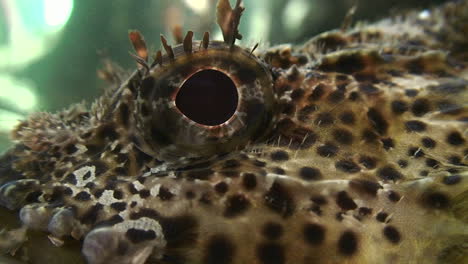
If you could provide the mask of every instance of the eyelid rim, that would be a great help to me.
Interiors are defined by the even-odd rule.
[[[151,92],[151,96],[148,101],[164,98],[167,105],[166,109],[158,110],[162,112],[169,110],[173,112],[175,108],[178,115],[184,118],[177,118],[172,114],[173,121],[186,123],[182,127],[195,128],[192,132],[188,131],[182,132],[176,126],[175,130],[163,129],[161,133],[171,136],[171,142],[177,141],[169,152],[173,155],[187,156],[191,154],[205,156],[210,152],[197,149],[204,142],[214,148],[229,152],[236,148],[242,147],[266,134],[270,130],[273,120],[277,115],[274,105],[277,99],[273,89],[273,77],[267,65],[249,51],[238,46],[230,46],[223,42],[217,41],[210,41],[208,49],[200,48],[200,41],[193,41],[193,53],[185,53],[182,45],[173,47],[175,58],[171,59],[164,55],[161,65],[157,64],[148,71],[148,77],[154,78],[157,83]],[[199,124],[189,119],[178,110],[175,104],[175,96],[182,85],[190,76],[204,69],[214,69],[226,74],[237,86],[239,97],[238,104],[235,114],[222,124],[214,126]],[[177,79],[173,75],[174,71],[183,76],[173,83],[173,87],[167,88],[165,98],[162,93],[157,98],[157,90],[162,81],[160,80]],[[245,101],[252,96],[256,96],[262,106],[257,107],[260,117],[253,117],[242,111],[242,104],[245,104],[245,111],[251,108],[252,101]],[[201,140],[190,145],[184,144],[189,136],[184,140],[178,140],[174,134],[196,134]],[[236,66],[248,69],[242,72],[250,74],[247,78],[240,76],[239,72],[229,73]],[[207,64],[210,66],[196,63],[217,60],[222,61],[220,65]],[[155,144],[151,149],[161,152],[168,146],[159,146]],[[142,130],[146,142],[151,142],[151,138]],[[182,148],[192,148],[192,153],[188,153]],[[209,143],[207,139],[217,138]],[[251,80],[247,84],[244,79]],[[191,65],[193,70],[182,70],[189,69]],[[150,111],[158,111],[154,108]]]

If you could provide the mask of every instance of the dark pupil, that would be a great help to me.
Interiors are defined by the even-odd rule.
[[[182,86],[176,96],[176,105],[181,112],[187,117],[200,124],[211,126],[222,124],[232,117],[236,110],[238,102],[238,95],[236,87],[233,81],[221,71],[211,70],[203,70],[192,75]]]

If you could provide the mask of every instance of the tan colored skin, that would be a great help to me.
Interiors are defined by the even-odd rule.
[[[238,37],[237,22],[243,10],[237,5],[232,10],[227,1],[220,1],[218,13],[226,42],[193,42],[175,48],[165,47],[170,56],[158,57],[154,65],[147,65],[144,44],[137,34],[132,35],[141,68],[125,82],[111,89],[88,110],[81,105],[57,114],[37,113],[22,123],[12,134],[18,145],[0,157],[0,202],[4,207],[19,213],[23,227],[30,230],[28,234],[33,240],[45,233],[61,249],[69,249],[75,239],[79,241],[87,263],[205,263],[305,264],[313,263],[468,263],[468,160],[468,52],[468,1],[457,1],[432,10],[429,18],[419,18],[417,13],[348,30],[324,33],[299,46],[281,45],[249,55],[250,51],[230,46]],[[202,53],[208,58],[217,52],[227,54],[218,67],[234,81],[244,99],[259,98],[265,110],[243,126],[233,123],[212,127],[195,126],[196,131],[184,126],[170,134],[159,126],[163,117],[170,116],[169,125],[189,122],[181,115],[155,113],[175,96],[149,92],[155,103],[150,105],[152,115],[143,114],[148,97],[142,97],[145,89],[165,87],[157,84],[171,78],[174,83],[185,80],[183,66]],[[0,221],[9,229],[0,235],[0,249],[30,263],[42,263],[50,254],[33,254],[36,245],[25,244],[16,220]],[[239,60],[256,74],[257,82],[244,91],[239,88],[247,78],[229,66]],[[225,137],[231,129],[244,129],[241,137]],[[164,134],[157,137],[150,128],[153,123]],[[193,62],[194,68],[203,67],[203,61]],[[214,135],[222,135],[213,142],[207,139]]]

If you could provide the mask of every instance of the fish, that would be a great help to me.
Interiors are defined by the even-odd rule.
[[[468,263],[468,257],[468,0],[452,1],[431,9],[410,12],[373,23],[361,23],[351,26],[348,18],[340,29],[322,33],[299,45],[285,44],[262,48],[236,45],[242,36],[238,29],[244,9],[241,0],[232,5],[226,0],[217,2],[217,22],[222,31],[223,40],[212,40],[207,31],[201,40],[193,40],[194,32],[178,36],[174,45],[161,36],[163,50],[150,55],[144,37],[137,31],[129,31],[137,69],[124,79],[109,65],[100,75],[114,83],[89,107],[77,104],[57,113],[35,112],[11,132],[15,144],[0,157],[0,247],[4,261],[30,263],[203,264],[414,263]]]

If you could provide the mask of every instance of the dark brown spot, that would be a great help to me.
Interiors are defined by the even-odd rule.
[[[393,112],[394,113],[398,115],[402,114],[408,110],[409,108],[406,102],[400,100],[396,100],[391,103],[391,108]]]
[[[341,254],[346,256],[350,256],[356,253],[358,248],[358,239],[356,234],[352,231],[349,230],[342,233],[338,241],[338,250]]]
[[[228,264],[232,263],[235,255],[235,245],[231,242],[229,238],[224,235],[215,235],[208,240],[205,250],[204,254],[203,263],[206,264],[221,264],[219,263]]]
[[[438,167],[439,167],[439,162],[436,160],[431,158],[427,158],[425,162],[428,167],[435,169]]]
[[[250,201],[243,195],[238,194],[236,195],[229,196],[226,202],[226,207],[224,211],[224,216],[229,218],[234,217],[241,215],[247,211],[250,206]]]
[[[348,160],[340,160],[335,163],[336,170],[337,169],[343,172],[350,173],[350,174],[359,172],[361,169],[358,164],[357,165],[354,161]]]
[[[314,89],[309,97],[310,102],[311,101],[315,101],[319,99],[325,94],[326,86],[324,84],[320,83]]]
[[[316,41],[315,45],[324,49],[322,50],[333,51],[337,50],[347,45],[348,41],[348,40],[341,35],[335,34],[331,34],[318,38]],[[337,75],[340,76],[342,75]]]
[[[304,225],[303,231],[304,237],[305,242],[311,245],[315,246],[319,245],[324,242],[325,236],[325,228],[322,226],[317,224],[311,223],[309,223]]]
[[[359,85],[359,90],[369,95],[375,94],[379,92],[379,89],[373,85],[369,83],[363,83]]]
[[[345,98],[344,92],[341,90],[338,90],[334,91],[329,94],[327,99],[332,103],[337,104],[344,100]]]
[[[396,191],[390,190],[387,195],[388,199],[393,202],[396,202],[400,201],[401,197]]]
[[[299,120],[303,122],[309,120],[311,114],[317,110],[319,108],[315,105],[308,105],[300,109],[300,110],[297,115]]]
[[[149,190],[145,189],[144,189],[140,191],[139,194],[142,199],[148,198],[151,194]]]
[[[149,218],[156,218],[160,222],[168,248],[180,248],[184,247],[191,246],[197,241],[198,235],[198,229],[199,225],[197,220],[194,216],[190,215],[182,215],[174,217],[170,217],[164,218],[158,217],[156,212],[148,211]]]
[[[447,137],[447,142],[452,145],[457,146],[464,144],[465,140],[462,135],[458,132],[456,131],[452,131],[454,132],[449,133]]]
[[[361,71],[365,68],[366,64],[365,60],[362,55],[355,53],[353,54],[346,54],[342,55],[335,61],[328,59],[323,60],[319,67],[320,70],[328,72],[335,72],[351,74],[357,72]]]
[[[74,199],[78,201],[87,201],[91,199],[91,195],[87,192],[86,191],[83,191],[79,192],[79,193],[75,195]]]
[[[391,243],[396,244],[400,242],[401,238],[401,236],[398,230],[393,226],[387,226],[383,229],[383,233],[384,235]]]
[[[416,97],[418,95],[419,91],[415,89],[406,89],[405,91],[405,95],[409,97]]]
[[[394,140],[391,138],[382,138],[381,141],[385,150],[387,150],[387,151],[395,147]]]
[[[385,180],[388,180],[395,181],[400,179],[403,178],[403,175],[398,171],[394,168],[390,166],[384,166],[377,171],[377,175],[381,178]]]
[[[424,177],[428,176],[429,172],[427,170],[424,170],[420,171],[419,175],[423,177]]]
[[[284,217],[290,217],[293,213],[295,209],[295,206],[293,198],[289,191],[282,184],[277,181],[275,181],[270,189],[264,196],[264,200],[267,207],[276,212]]]
[[[460,157],[458,156],[451,156],[448,158],[448,162],[451,164],[456,165],[463,165],[463,164]]]
[[[125,234],[127,238],[128,239],[133,243],[140,243],[148,240],[152,240],[156,238],[157,237],[155,231],[151,230],[144,230],[132,228],[129,228]]]
[[[376,133],[369,129],[365,129],[362,134],[363,139],[367,142],[370,143],[376,142],[376,141],[379,137]]]
[[[279,167],[275,167],[274,169],[273,167],[273,171],[275,174],[284,175],[286,174],[285,170]]]
[[[64,147],[65,153],[70,154],[75,153],[78,149],[75,144],[69,144]]]
[[[291,115],[295,113],[296,111],[296,107],[294,103],[292,102],[288,103],[286,102],[282,102],[284,103],[279,104],[278,108],[281,109],[281,113],[285,114],[286,115]]]
[[[76,176],[73,174],[69,174],[64,178],[63,182],[73,184],[71,185],[76,185],[77,183]]]
[[[196,195],[196,193],[192,190],[188,190],[185,194],[186,199],[191,200],[195,199]]]
[[[320,206],[321,205],[313,204],[312,204],[309,209],[311,211],[315,213],[316,215],[321,216],[322,214],[322,210]]]
[[[327,112],[322,113],[318,114],[316,119],[315,120],[315,124],[319,126],[326,126],[330,125],[334,123],[334,119],[333,115]]]
[[[405,126],[407,131],[410,132],[422,132],[426,130],[427,126],[425,123],[417,120],[413,120],[405,122]]]
[[[242,184],[246,190],[252,190],[256,188],[257,184],[257,180],[255,174],[251,173],[245,173],[243,176],[242,180]]]
[[[423,137],[421,141],[424,147],[429,148],[434,148],[436,146],[436,142],[432,139],[428,137]]]
[[[339,143],[347,145],[350,145],[353,141],[353,134],[349,131],[345,129],[335,129],[333,132],[333,136],[335,140]]]
[[[326,144],[321,146],[317,148],[317,152],[320,156],[325,157],[334,157],[338,152],[338,147],[331,143],[326,143]]]
[[[349,95],[348,99],[351,101],[355,102],[356,101],[360,99],[360,96],[358,92],[356,91],[352,91]]]
[[[259,167],[264,167],[266,166],[266,162],[265,162],[258,160],[254,160],[253,163],[254,166]]]
[[[159,198],[163,201],[167,201],[172,199],[174,196],[174,194],[169,191],[170,190],[164,187],[160,187],[159,193],[158,194]]]
[[[95,188],[96,186],[97,185],[93,182],[89,182],[83,187],[87,188],[91,189],[91,190]]]
[[[358,210],[358,215],[361,217],[367,216],[371,214],[372,214],[372,208],[364,207],[360,207]]]
[[[304,89],[298,88],[299,89],[294,89],[291,94],[291,99],[294,101],[296,101],[300,99],[304,96],[305,92]]]
[[[99,215],[99,212],[103,209],[103,205],[99,203],[98,203],[94,205],[88,208],[88,209],[83,215],[81,218],[81,222],[84,224],[94,224],[96,221]]]
[[[273,152],[270,156],[273,161],[287,161],[289,158],[289,156],[287,152],[280,150]]]
[[[341,113],[340,117],[339,117],[342,123],[348,125],[353,125],[355,122],[355,117],[353,113],[353,112],[348,111]]]
[[[214,187],[216,192],[220,194],[222,194],[226,193],[229,189],[229,187],[227,183],[225,182],[221,182],[217,183]]]
[[[114,210],[121,212],[119,211],[124,211],[126,209],[127,203],[125,202],[115,202],[110,205]]]
[[[318,195],[313,197],[312,196],[311,201],[318,205],[323,205],[327,204],[327,200],[322,196]]]
[[[370,169],[374,169],[376,167],[377,163],[377,159],[369,156],[366,156],[364,155],[359,158],[359,163],[363,165],[365,168]]]
[[[320,170],[316,168],[305,166],[306,167],[302,167],[299,171],[299,175],[302,179],[307,180],[317,180],[321,178],[322,176]]]
[[[269,222],[265,224],[262,229],[262,233],[264,237],[270,240],[276,240],[280,238],[283,234],[283,228],[281,224],[275,223],[273,222]]]
[[[257,249],[257,255],[259,260],[261,264],[284,264],[285,262],[285,255],[284,248],[282,245],[275,243],[266,243],[259,245]]]
[[[376,220],[380,222],[385,223],[387,218],[388,218],[388,214],[384,212],[379,212],[376,216]]]
[[[451,176],[446,176],[444,177],[442,182],[447,185],[454,185],[460,183],[462,179],[460,175],[449,175]]]
[[[128,191],[132,194],[137,194],[138,192],[138,191],[133,183],[130,183],[126,186],[128,186]],[[96,194],[94,195],[98,198],[96,195]],[[102,191],[101,194],[102,196]]]
[[[410,147],[408,150],[408,156],[414,157],[415,158],[419,158],[424,156],[425,155],[422,149],[418,147]]]
[[[357,208],[357,206],[356,204],[346,191],[340,191],[337,195],[336,202],[338,206],[342,209],[346,211],[349,210],[353,210]]]
[[[415,100],[411,107],[411,109],[412,113],[416,116],[422,116],[432,110],[431,109],[430,101],[422,98],[420,99]]]
[[[372,181],[361,179],[354,179],[350,181],[350,187],[360,193],[367,194],[368,194],[375,197],[377,194],[378,190],[383,188],[379,183]]]
[[[241,166],[241,164],[238,160],[232,159],[228,159],[230,160],[226,160],[223,165],[223,169],[230,169],[237,168]]]
[[[406,168],[408,165],[408,161],[404,160],[398,160],[397,163],[398,164],[400,168]]]
[[[450,201],[446,194],[439,192],[431,192],[433,193],[428,193],[423,196],[423,203],[427,206],[431,208],[438,209],[443,209],[447,208],[450,204]]]
[[[387,121],[386,121],[384,117],[378,110],[374,108],[370,108],[367,114],[368,117],[374,129],[376,130],[378,134],[383,135],[386,133],[389,125]]]
[[[98,128],[98,129],[96,132],[96,137],[102,139],[107,139],[111,141],[116,140],[119,136],[116,130],[116,128],[114,124],[110,123],[106,124],[105,124]]]

